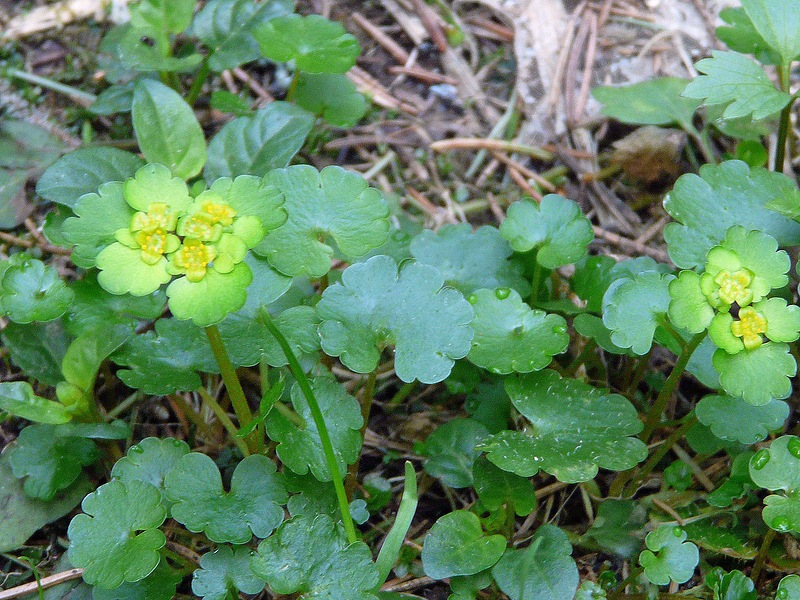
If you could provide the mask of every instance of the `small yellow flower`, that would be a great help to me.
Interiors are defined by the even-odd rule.
[[[187,279],[192,282],[197,282],[203,279],[206,273],[208,266],[216,257],[216,252],[212,246],[209,246],[198,240],[192,239],[185,239],[183,245],[172,256],[175,266],[186,273]]]
[[[217,242],[223,233],[223,226],[219,223],[208,213],[202,211],[182,218],[179,222],[177,228],[178,235],[206,242]]]
[[[133,237],[134,241],[141,247],[141,257],[144,262],[151,265],[157,264],[165,254],[172,252],[178,248],[177,238],[161,228],[153,230],[141,230],[135,233]]]
[[[719,272],[713,280],[719,287],[718,293],[721,300],[727,304],[737,303],[741,306],[745,306],[751,302],[753,298],[753,292],[749,287],[752,281],[752,275],[745,269],[741,269],[733,273],[724,270]]]
[[[132,232],[142,231],[151,232],[158,230],[174,231],[177,223],[177,217],[166,203],[151,203],[148,207],[147,212],[137,212],[132,219],[130,228]]]
[[[214,224],[220,223],[224,228],[232,225],[233,220],[237,213],[238,212],[225,202],[214,202],[210,200],[204,200],[200,206],[201,212],[208,214]]]
[[[751,307],[747,307],[740,310],[739,315],[739,321],[734,321],[731,325],[731,331],[734,336],[741,338],[746,350],[753,350],[761,346],[763,342],[762,336],[767,330],[767,319],[760,313]]]

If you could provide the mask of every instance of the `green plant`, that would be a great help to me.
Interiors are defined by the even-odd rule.
[[[128,113],[141,156],[109,147],[84,147],[55,160],[37,181],[38,195],[58,205],[44,229],[54,247],[71,248],[75,274],[65,277],[30,251],[0,261],[0,311],[9,322],[1,337],[20,380],[0,382],[2,418],[31,420],[0,458],[0,506],[10,506],[8,525],[0,525],[0,551],[13,550],[25,542],[6,528],[31,533],[84,501],[68,527],[68,563],[83,570],[84,591],[96,598],[170,598],[179,590],[218,600],[262,592],[306,598],[384,600],[404,597],[381,589],[391,576],[411,572],[449,586],[454,600],[673,597],[682,584],[694,597],[735,600],[800,597],[798,576],[777,577],[799,565],[780,551],[800,530],[800,440],[787,429],[800,326],[790,254],[800,243],[800,192],[791,177],[759,165],[759,128],[778,111],[780,167],[792,104],[788,75],[800,49],[798,0],[749,0],[725,14],[720,36],[732,49],[700,62],[694,82],[668,79],[594,91],[606,114],[627,123],[680,126],[707,163],[678,179],[663,204],[674,220],[663,230],[673,267],[642,256],[619,261],[590,253],[594,228],[577,203],[557,193],[511,201],[500,227],[463,224],[423,230],[384,193],[344,167],[310,165],[307,139],[320,118],[342,128],[364,116],[367,103],[344,75],[358,57],[359,43],[339,25],[317,16],[299,16],[287,1],[211,0],[195,13],[195,1],[142,0],[133,6],[130,23],[110,29],[101,43],[112,84],[91,107],[98,114]],[[254,111],[236,95],[215,93],[208,102],[233,116],[208,142],[194,108],[214,74],[259,58],[286,64],[291,76],[283,99]],[[378,452],[387,473],[364,473],[365,441],[371,418],[415,410],[425,399],[432,391],[437,421],[407,452],[421,469],[386,447]],[[179,434],[134,439],[135,408],[162,396],[186,425]],[[547,495],[567,487],[592,524],[559,517]],[[723,135],[752,143],[734,158],[716,163]],[[411,527],[435,483],[447,498],[426,507],[424,532]],[[573,556],[578,548],[604,556],[588,576]],[[780,86],[741,52],[778,67]]]

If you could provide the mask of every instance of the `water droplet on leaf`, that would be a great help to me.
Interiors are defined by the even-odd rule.
[[[800,438],[792,437],[789,441],[787,445],[787,449],[792,456],[796,458],[800,459]]]
[[[475,305],[478,299],[477,296],[474,294],[472,294],[467,297],[467,301],[471,304]]]
[[[786,532],[792,529],[792,522],[788,517],[780,516],[773,519],[769,525],[773,529],[781,533]]]
[[[674,527],[673,530],[673,535],[678,538],[682,537],[684,533],[682,528],[680,527]]]
[[[508,288],[504,287],[502,288],[498,288],[495,290],[495,294],[498,299],[503,300],[509,297],[511,290]]]
[[[787,589],[783,587],[782,587],[777,590],[776,594],[776,598],[779,600],[787,600],[789,596],[789,593]]]
[[[760,450],[753,456],[751,460],[751,464],[753,469],[758,470],[763,469],[767,465],[770,460],[770,454],[768,449],[765,448]]]

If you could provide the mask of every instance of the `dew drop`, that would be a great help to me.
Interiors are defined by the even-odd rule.
[[[495,294],[498,299],[503,300],[509,297],[511,291],[510,289],[506,287],[501,287],[503,288],[498,288],[495,290]]]
[[[675,537],[679,538],[683,536],[684,532],[682,528],[680,527],[674,527],[672,532]]]
[[[552,331],[553,331],[554,334],[563,334],[567,332],[567,327],[564,325],[559,325],[554,327]]]
[[[788,517],[780,516],[773,519],[769,525],[773,529],[781,533],[786,532],[792,529],[792,522]]]
[[[767,465],[770,460],[770,454],[768,449],[764,448],[756,453],[751,459],[751,465],[753,469],[757,470],[761,470]]]
[[[776,598],[779,600],[787,600],[789,596],[789,593],[787,589],[783,587],[781,587],[777,590],[776,594]]]
[[[478,299],[476,295],[474,294],[472,294],[467,297],[467,301],[471,304],[476,304]]]
[[[787,445],[787,449],[792,456],[796,458],[800,459],[800,438],[792,437],[789,441]]]

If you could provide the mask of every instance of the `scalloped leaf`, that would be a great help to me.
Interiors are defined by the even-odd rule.
[[[56,320],[45,323],[17,324],[10,321],[1,334],[2,345],[8,349],[11,361],[14,365],[31,377],[49,385],[55,385],[62,380],[61,364],[70,342],[71,338],[66,331],[61,320]]]
[[[85,497],[82,504],[83,514],[76,515],[70,523],[68,530],[69,543],[68,556],[72,564],[83,569],[83,578],[87,583],[106,589],[118,588],[123,582],[134,582],[143,579],[155,570],[161,559],[159,550],[166,542],[166,536],[157,528],[165,521],[166,511],[161,504],[161,495],[158,489],[147,483],[136,481],[125,484],[115,479]]]
[[[228,545],[222,545],[212,552],[205,553],[200,560],[200,569],[194,571],[192,581],[192,592],[206,600],[226,600],[233,594],[240,592],[247,594],[257,594],[263,590],[265,584],[250,570],[251,550],[243,546],[232,547]]]
[[[551,363],[552,357],[565,351],[570,341],[566,321],[561,316],[530,308],[515,290],[499,288],[495,290],[485,289],[478,290],[467,298],[475,313],[471,326],[475,333],[472,342],[472,347],[467,357],[471,362],[496,374],[524,373],[543,369]]]
[[[451,577],[472,575],[490,568],[500,559],[505,550],[507,542],[503,535],[484,535],[479,518],[474,513],[464,510],[459,510],[447,514],[439,518],[426,534],[421,556],[424,570],[427,576],[437,580]]]
[[[437,383],[448,376],[456,359],[462,358],[469,353],[473,332],[469,326],[474,311],[458,290],[443,287],[444,281],[439,272],[432,267],[408,261],[399,270],[393,259],[386,256],[376,256],[364,262],[350,266],[342,274],[342,282],[326,288],[317,307],[322,348],[329,355],[338,356],[347,367],[357,372],[368,373],[377,366],[381,351],[390,344],[395,345],[395,369],[398,377],[407,383],[417,379],[423,383]]]
[[[330,269],[334,249],[327,239],[331,240],[344,257],[351,260],[360,257],[388,240],[390,231],[388,206],[381,192],[369,186],[363,178],[338,166],[329,166],[319,171],[308,165],[298,165],[271,171],[266,178],[268,183],[278,188],[284,195],[288,220],[282,227],[267,234],[263,242],[255,248],[255,252],[267,257],[273,267],[290,277],[305,274],[311,277],[323,277]]]
[[[293,422],[278,410],[272,410],[267,418],[266,429],[270,438],[278,443],[276,451],[283,464],[295,472],[302,475],[309,471],[320,481],[332,481],[332,476],[329,471],[319,435],[306,399],[299,386],[294,384],[291,391],[292,405],[305,426]],[[341,384],[329,377],[314,377],[310,382],[327,427],[340,472],[344,473],[348,465],[357,460],[362,444],[360,432],[363,420],[358,402],[353,396],[349,395]]]
[[[696,545],[686,541],[688,534],[680,527],[668,525],[663,525],[646,535],[645,542],[647,548],[639,555],[639,563],[644,569],[644,574],[650,582],[659,585],[667,585],[672,581],[683,584],[691,578],[699,561],[699,552]]]
[[[537,500],[534,487],[530,480],[500,469],[483,457],[479,457],[473,467],[474,487],[482,505],[491,511],[496,511],[504,508],[514,511],[517,516],[526,517],[537,507]]]
[[[696,405],[696,414],[700,422],[709,427],[716,436],[724,440],[737,441],[746,445],[750,445],[765,439],[769,433],[778,429],[782,426],[789,414],[789,407],[787,403],[779,400],[773,400],[766,405],[754,406],[741,399],[725,395],[706,395]]]
[[[693,130],[693,116],[700,104],[697,100],[681,96],[688,80],[672,77],[660,77],[631,85],[619,86],[601,86],[593,89],[592,94],[602,105],[602,114],[624,123],[636,125],[667,125],[676,123],[686,130]]]
[[[752,480],[757,486],[773,491],[782,491],[784,494],[774,494],[764,498],[763,520],[770,527],[780,532],[794,531],[800,533],[800,499],[795,492],[800,484],[800,438],[790,435],[774,439],[768,448],[762,448],[750,458],[749,473]]]
[[[800,204],[800,192],[792,180],[784,175],[759,168],[751,168],[743,161],[727,161],[716,165],[708,164],[701,167],[698,175],[686,174],[680,177],[664,202],[664,209],[679,223],[669,223],[664,232],[671,260],[680,268],[688,269],[705,265],[707,252],[722,241],[730,226],[739,225],[749,230],[765,231],[778,240],[780,246],[800,245],[800,225],[766,207],[772,201]]]
[[[275,594],[291,594],[299,592],[301,599],[314,600],[378,600],[371,590],[380,583],[377,567],[373,563],[369,547],[360,541],[348,545],[342,527],[325,514],[312,519],[299,516],[284,522],[272,536],[262,541],[251,561],[251,570],[267,582]]]
[[[441,272],[447,285],[455,288],[467,295],[480,289],[513,288],[523,296],[529,295],[531,290],[529,282],[523,277],[522,264],[508,260],[514,251],[495,227],[483,226],[473,231],[470,223],[445,224],[436,232],[426,229],[412,239],[410,247],[411,253],[417,262],[435,267]]]
[[[646,446],[634,437],[643,427],[635,408],[622,396],[598,389],[575,379],[563,379],[555,371],[544,371],[511,377],[505,380],[505,388],[514,405],[531,423],[527,433],[505,431],[493,436],[480,445],[487,453],[487,458],[500,468],[528,478],[541,469],[568,483],[587,481],[595,477],[599,467],[619,471],[632,468],[647,456]]]
[[[212,459],[204,454],[192,452],[181,457],[164,478],[164,489],[167,498],[174,503],[172,507],[172,517],[193,532],[204,532],[209,539],[218,543],[227,542],[241,544],[249,542],[253,536],[265,538],[283,521],[283,505],[288,499],[288,495],[274,463],[263,455],[246,456],[236,467],[231,478],[230,491],[224,492],[219,469]]]
[[[499,231],[509,242],[512,248],[518,252],[526,252],[537,249],[536,259],[543,267],[552,269],[575,262],[584,255],[589,244],[594,238],[592,225],[575,202],[554,194],[548,194],[538,203],[531,200],[524,200],[516,202],[509,207],[506,218],[500,226]]]
[[[0,304],[4,313],[13,321],[19,323],[44,322],[53,320],[63,315],[69,307],[74,297],[73,292],[59,276],[55,268],[35,259],[25,259],[7,267],[2,276],[2,286],[0,286]]]
[[[147,437],[128,449],[126,456],[118,460],[112,468],[111,475],[126,484],[132,481],[141,481],[149,483],[160,490],[162,494],[162,502],[168,510],[172,504],[166,498],[164,490],[164,479],[169,471],[176,465],[180,458],[189,453],[190,449],[186,442],[172,438],[161,439],[153,437]]]
[[[112,590],[108,590],[98,587],[92,588],[92,600],[171,600],[175,595],[177,587],[183,578],[181,574],[171,568],[163,558],[154,571],[145,578],[135,582],[127,582]],[[73,600],[72,596],[66,596],[61,600]]]
[[[731,396],[742,397],[744,401],[755,406],[768,405],[772,400],[787,398],[791,393],[792,388],[790,378],[796,374],[797,365],[788,345],[784,343],[769,342],[753,350],[740,352],[732,355],[721,349],[716,350],[712,358],[714,368],[720,373],[720,385]]]

